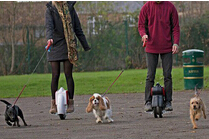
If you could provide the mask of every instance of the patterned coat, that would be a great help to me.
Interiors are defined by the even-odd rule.
[[[58,61],[67,60],[68,58],[68,53],[67,46],[64,33],[63,24],[61,19],[57,10],[53,5],[52,7],[52,2],[50,2],[46,4],[47,7],[45,15],[46,36],[47,40],[49,39],[53,39],[53,45],[51,46],[51,50],[52,51],[48,52],[47,59],[49,62],[52,61]],[[68,3],[68,5],[72,21],[73,28],[76,36],[79,40],[85,51],[87,51],[91,49],[88,44],[85,36],[83,33],[80,23],[79,19],[75,10],[74,7],[73,7],[76,2],[71,1],[66,3]]]

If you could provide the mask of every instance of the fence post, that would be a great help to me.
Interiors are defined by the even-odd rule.
[[[124,20],[125,28],[125,38],[126,52],[126,56],[128,56],[128,23],[127,19]]]
[[[27,44],[28,58],[28,73],[30,73],[30,47],[29,34],[29,27],[27,25],[27,35],[26,33]]]

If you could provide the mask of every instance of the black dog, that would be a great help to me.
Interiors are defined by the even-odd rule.
[[[13,125],[14,126],[16,126],[16,122],[17,124],[18,128],[19,126],[20,128],[18,116],[21,118],[25,126],[27,126],[26,121],[25,123],[24,117],[22,111],[19,107],[15,105],[13,106],[8,102],[4,100],[0,100],[0,101],[4,102],[7,106],[6,105],[5,118],[6,123],[10,126],[12,126],[12,124],[11,122],[15,123]]]

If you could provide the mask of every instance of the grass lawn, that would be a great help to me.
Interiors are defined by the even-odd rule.
[[[21,97],[30,97],[47,96],[51,96],[50,88],[51,78],[51,74],[35,74],[31,75],[20,75],[4,76],[0,76],[0,98],[17,97],[23,87],[27,82],[30,76],[30,80],[22,94]],[[99,93],[101,94],[104,93],[120,73],[122,71],[102,71],[100,72],[77,72],[73,73],[74,80],[75,84],[75,95]],[[144,93],[146,75],[147,71],[146,69],[136,69],[134,70],[125,70],[118,80],[117,80],[108,93]],[[173,68],[172,74],[173,78],[173,91],[179,91],[184,90],[183,68]],[[204,89],[209,89],[209,67],[204,67]],[[157,69],[156,77],[155,81],[156,81],[163,85],[163,76],[162,69]],[[64,73],[61,73],[59,84],[59,88],[63,87],[67,89]]]

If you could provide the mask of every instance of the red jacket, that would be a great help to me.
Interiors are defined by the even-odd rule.
[[[167,53],[172,52],[172,45],[175,44],[179,44],[180,30],[178,16],[177,10],[171,2],[163,1],[159,3],[155,2],[150,2],[149,0],[142,8],[139,17],[138,26],[138,30],[141,36],[142,38],[142,36],[147,34],[148,36],[147,44],[146,49],[145,51],[149,53]]]

